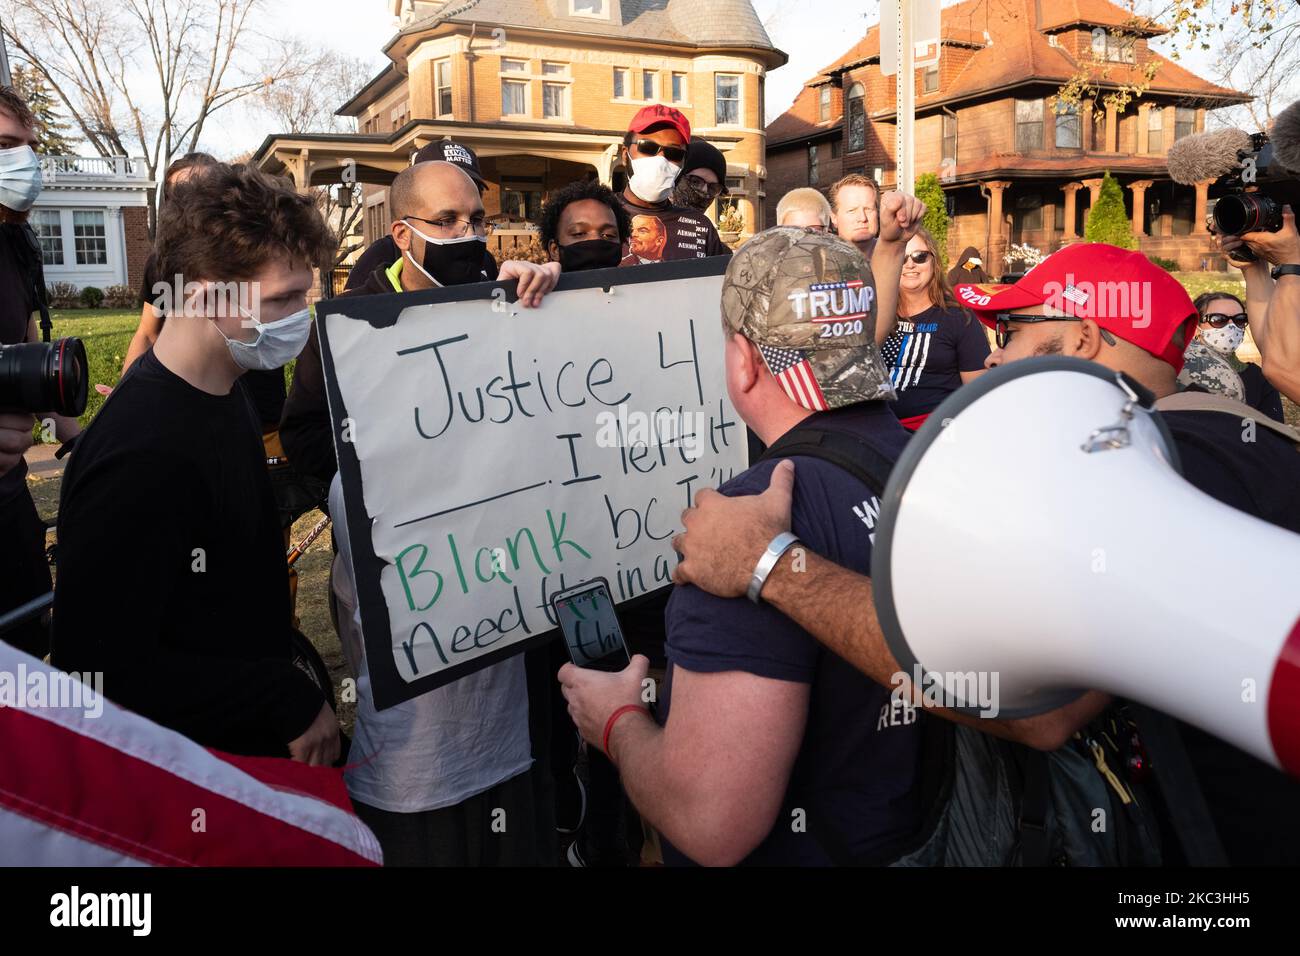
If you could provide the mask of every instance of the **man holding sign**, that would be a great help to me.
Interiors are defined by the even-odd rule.
[[[640,705],[647,661],[639,657],[619,675],[564,666],[559,675],[573,718],[586,739],[609,753],[640,813],[665,836],[665,861],[710,864],[822,865],[848,857],[860,861],[892,858],[922,824],[917,768],[920,735],[915,713],[892,706],[889,690],[867,679],[841,658],[823,651],[812,636],[757,600],[762,581],[750,589],[751,601],[716,598],[690,586],[676,589],[667,611],[669,673],[655,718]],[[893,394],[874,341],[876,283],[897,285],[906,242],[920,221],[925,205],[911,197],[891,193],[883,202],[885,224],[872,261],[891,265],[875,275],[857,249],[836,237],[778,226],[742,246],[728,268],[722,299],[728,393],[741,417],[767,445],[824,434],[866,449],[884,472],[907,440],[885,403]],[[869,570],[877,494],[861,477],[820,457],[799,457],[792,535],[773,540],[774,553],[799,545],[829,549],[864,573]],[[765,459],[720,489],[726,495],[748,495],[765,488],[777,463]]]

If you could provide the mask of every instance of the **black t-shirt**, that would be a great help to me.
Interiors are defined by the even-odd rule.
[[[237,382],[243,388],[256,413],[261,428],[265,430],[278,429],[286,399],[285,373],[283,367],[270,370],[251,370],[244,373]]]
[[[218,397],[195,388],[163,366],[150,349],[131,368],[80,439],[64,476],[58,523],[59,569],[54,608],[53,663],[68,671],[102,671],[106,697],[208,747],[249,755],[287,756],[286,743],[305,732],[324,702],[319,690],[291,663],[289,590],[283,541],[261,441],[242,390]]]
[[[904,419],[930,413],[963,383],[959,373],[982,370],[990,349],[981,324],[961,309],[932,307],[919,315],[905,319],[900,317],[896,327],[882,344],[882,355],[898,397],[891,406],[898,417]]]
[[[1204,411],[1162,412],[1174,436],[1186,479],[1205,493],[1230,506],[1295,533],[1300,533],[1300,453],[1292,444],[1264,427],[1256,427],[1253,441],[1243,441],[1243,422],[1234,415]],[[1300,864],[1300,783],[1278,770],[1190,725],[1179,723],[1184,743],[1230,863],[1234,865],[1267,864]],[[1233,573],[1274,575],[1282,588],[1294,573],[1292,568],[1252,567],[1247,560],[1245,567],[1225,568],[1221,596],[1209,591],[1207,601],[1231,600]],[[1202,578],[1220,573],[1212,568],[1189,568],[1189,572]],[[1233,542],[1223,542],[1230,551]]]
[[[30,247],[30,239],[23,233],[27,228],[26,224],[0,223],[0,345],[26,343],[32,314],[38,308],[34,295],[35,269],[39,269],[40,260],[35,257]],[[0,477],[0,505],[11,502],[18,494],[26,489],[27,464],[20,460],[15,467]]]
[[[811,684],[806,729],[776,826],[743,863],[761,865],[828,865],[833,858],[821,842],[829,832],[852,857],[871,857],[913,837],[923,816],[918,791],[919,715],[911,705],[892,701],[890,691],[823,647],[814,637],[769,605],[715,597],[692,586],[675,587],[666,615],[669,674],[658,708],[658,720],[671,723],[672,681],[677,668],[705,674],[739,670],[767,678]],[[791,527],[809,549],[859,573],[869,575],[878,501],[871,491],[844,470],[824,460],[798,456]],[[909,435],[882,403],[864,403],[812,416],[807,423],[818,428],[842,430],[872,444],[886,459],[896,459]],[[776,461],[762,461],[719,489],[728,496],[755,494],[766,489]],[[797,832],[790,826],[793,807],[807,812],[807,832]],[[665,860],[676,864],[690,862],[665,841]]]
[[[663,261],[700,258],[722,255],[731,256],[731,250],[721,239],[711,221],[701,211],[668,203],[654,207],[643,207],[632,204],[620,193],[617,197],[631,220],[631,234],[623,249],[624,255],[621,265],[637,265]]]
[[[385,235],[371,244],[352,265],[343,291],[351,291],[365,284],[370,277],[376,270],[390,266],[401,257],[401,253],[391,235]],[[483,269],[490,280],[494,280],[499,272],[499,267],[490,252],[485,250]]]

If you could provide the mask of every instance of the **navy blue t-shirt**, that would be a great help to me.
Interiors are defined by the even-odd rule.
[[[833,860],[818,841],[827,835],[856,858],[875,856],[909,840],[921,825],[922,809],[917,790],[920,735],[917,710],[901,702],[895,707],[889,691],[820,645],[816,639],[769,605],[714,597],[692,586],[676,587],[666,610],[668,678],[660,700],[657,718],[664,724],[671,720],[672,675],[677,667],[703,674],[739,670],[767,678],[811,684],[807,725],[781,811],[770,834],[742,863],[749,865],[829,865]],[[868,575],[879,502],[866,486],[837,466],[823,460],[797,456],[791,527],[810,550],[857,572]],[[901,451],[909,436],[883,403],[866,403],[810,416],[807,426],[845,431],[868,442],[892,462]],[[756,494],[767,488],[776,460],[762,462],[720,487],[722,493],[734,496]],[[665,862],[683,864],[691,862],[664,841]],[[792,809],[806,811],[806,832],[794,832]]]
[[[896,327],[882,344],[882,355],[898,397],[892,406],[897,418],[904,419],[930,413],[963,383],[959,373],[982,370],[990,349],[982,324],[960,308],[933,307],[912,318],[899,318]]]

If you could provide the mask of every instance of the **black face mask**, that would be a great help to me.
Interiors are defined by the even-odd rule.
[[[562,272],[567,272],[614,267],[618,266],[622,258],[622,246],[617,240],[593,239],[558,246]]]
[[[695,186],[691,177],[682,175],[674,186],[673,199],[674,204],[704,211],[710,206],[716,197],[716,195],[707,190],[700,190]]]
[[[425,272],[440,285],[447,286],[473,283],[486,280],[483,270],[486,246],[483,237],[467,237],[463,240],[438,243],[421,236],[425,244],[424,252],[421,263]],[[414,248],[410,257],[414,260]]]

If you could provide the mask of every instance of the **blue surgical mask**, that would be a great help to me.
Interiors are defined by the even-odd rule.
[[[0,204],[16,212],[26,212],[32,207],[42,188],[42,179],[40,161],[31,147],[26,145],[7,149],[0,149]]]
[[[246,370],[272,370],[282,367],[301,353],[309,338],[312,318],[310,307],[270,323],[259,323],[247,310],[240,309],[259,334],[249,343],[224,337],[232,358],[237,365]]]

